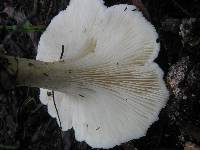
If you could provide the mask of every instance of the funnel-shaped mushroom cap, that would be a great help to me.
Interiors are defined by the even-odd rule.
[[[158,115],[162,107],[164,107],[168,98],[168,93],[163,80],[163,73],[157,64],[152,61],[157,57],[159,50],[159,44],[155,42],[158,37],[154,27],[150,24],[134,6],[124,5],[118,5],[106,8],[101,0],[71,0],[70,4],[67,9],[59,13],[51,22],[41,37],[38,48],[38,52],[37,59],[50,62],[59,60],[62,45],[64,45],[64,50],[63,59],[66,69],[70,70],[69,81],[62,83],[64,88],[55,91],[55,100],[61,121],[62,130],[67,130],[73,127],[75,131],[75,136],[78,141],[85,141],[91,146],[97,148],[109,148],[127,141],[138,138],[145,135],[147,130],[152,123],[158,119]],[[56,111],[53,104],[53,98],[47,94],[47,89],[41,89],[41,101],[48,106],[48,111],[52,117],[57,117]]]

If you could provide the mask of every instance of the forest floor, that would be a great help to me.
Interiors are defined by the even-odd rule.
[[[158,42],[162,45],[158,58],[155,60],[164,71],[164,78],[170,93],[170,97],[166,107],[161,112],[159,116],[159,120],[154,123],[148,130],[147,134],[142,138],[125,143],[119,146],[114,147],[112,150],[199,150],[200,140],[200,10],[200,0],[143,0],[144,7],[139,0],[105,0],[105,5],[110,6],[121,3],[125,3],[138,5],[150,22],[155,26],[159,36]],[[39,98],[39,89],[35,88],[15,88],[14,79],[4,72],[0,65],[0,150],[63,150],[85,150],[92,149],[85,143],[75,141],[73,130],[67,132],[61,133],[55,119],[48,115],[46,106],[41,104]],[[47,26],[52,18],[60,11],[66,8],[69,2],[65,0],[0,0],[0,50],[4,50],[10,55],[31,58],[35,58],[38,41],[42,32]],[[20,28],[33,26],[39,27],[35,29],[31,28],[25,31]],[[6,90],[11,86],[15,90]]]

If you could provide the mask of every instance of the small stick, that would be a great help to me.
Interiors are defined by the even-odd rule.
[[[62,51],[60,57],[60,61],[63,57],[64,51],[64,45],[62,45]]]

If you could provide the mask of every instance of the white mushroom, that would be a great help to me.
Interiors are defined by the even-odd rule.
[[[102,0],[72,0],[66,10],[62,11],[53,19],[41,37],[38,48],[38,52],[37,59],[42,61],[49,62],[59,61],[62,50],[60,49],[64,44],[64,50],[62,64],[62,72],[56,71],[54,76],[63,76],[52,83],[56,87],[55,96],[55,101],[61,121],[62,130],[66,131],[72,127],[75,131],[75,138],[79,141],[84,141],[94,148],[110,148],[133,139],[139,138],[145,135],[150,125],[158,119],[158,115],[160,111],[165,105],[168,98],[168,92],[163,80],[163,74],[160,68],[154,61],[158,54],[159,50],[159,44],[155,42],[158,37],[155,29],[134,6],[121,4],[107,8],[104,4]],[[48,106],[48,111],[51,116],[58,119],[54,105],[52,96],[47,93],[48,89],[41,89],[40,98],[43,103]]]

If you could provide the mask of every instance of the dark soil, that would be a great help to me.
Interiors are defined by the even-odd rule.
[[[140,7],[144,14],[155,26],[159,34],[159,39],[157,40],[161,45],[161,49],[158,57],[156,61],[164,71],[166,83],[170,92],[170,97],[166,107],[161,112],[159,116],[159,120],[154,123],[149,129],[146,136],[112,148],[114,150],[179,150],[184,149],[184,145],[189,142],[200,145],[200,10],[200,0],[143,0],[144,7]],[[21,150],[85,150],[92,149],[85,143],[77,142],[74,138],[73,130],[63,133],[61,133],[56,121],[48,115],[46,106],[41,104],[38,97],[40,91],[36,88],[15,88],[15,78],[10,76],[1,65],[0,68],[0,150],[14,149]],[[25,20],[36,26],[39,25],[47,26],[52,18],[68,5],[68,0],[0,0],[0,25],[18,25]],[[27,32],[23,32],[19,30],[15,31],[4,29],[0,29],[0,53],[3,49],[10,55],[31,58],[35,58],[36,54],[36,49],[39,38],[42,32],[37,32],[31,33]],[[105,5],[110,6],[116,4],[123,3],[134,4],[139,2],[139,0],[105,0]],[[14,11],[14,14],[9,12]],[[14,90],[9,90],[11,88]]]

